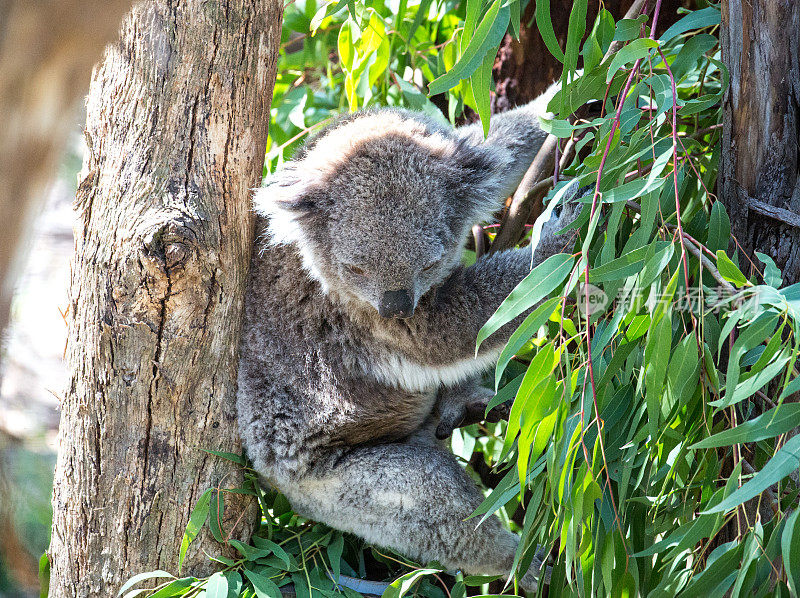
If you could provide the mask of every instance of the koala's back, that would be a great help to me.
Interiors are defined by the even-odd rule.
[[[298,252],[292,247],[269,245],[254,251],[245,302],[240,351],[238,406],[241,433],[248,452],[257,470],[272,478],[277,483],[325,466],[319,459],[330,460],[367,438],[401,436],[418,425],[432,405],[433,394],[408,392],[381,384],[370,375],[370,365],[382,348],[370,331],[370,318],[359,319],[358,315],[331,301],[304,269]],[[398,421],[395,416],[397,403],[408,402],[408,422]],[[259,239],[266,228],[266,221],[258,218]]]

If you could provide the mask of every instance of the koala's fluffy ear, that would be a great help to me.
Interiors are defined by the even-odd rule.
[[[314,194],[315,188],[309,177],[304,177],[295,163],[289,163],[280,170],[267,177],[262,187],[255,192],[254,205],[256,212],[266,216],[272,217],[277,210],[286,210],[298,214],[306,213],[313,210],[316,205]]]
[[[501,208],[505,199],[503,177],[505,170],[506,157],[486,146],[477,146],[466,140],[461,140],[455,152],[454,159],[456,166],[454,170],[450,185],[454,196],[467,203],[470,209],[469,217],[472,223],[488,220],[497,210]]]
[[[253,202],[255,212],[268,218],[271,244],[283,244],[301,241],[303,237],[300,224],[303,219],[311,218],[320,211],[321,194],[315,178],[301,171],[297,163],[289,163],[280,170],[265,179],[264,185],[256,190]]]

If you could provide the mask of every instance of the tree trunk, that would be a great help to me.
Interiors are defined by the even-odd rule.
[[[757,250],[771,256],[783,271],[786,284],[800,281],[800,165],[797,160],[800,128],[800,3],[792,0],[728,0],[723,2],[721,40],[724,61],[730,72],[730,85],[724,99],[723,139],[719,181],[719,195],[729,212],[733,234],[749,258]]]
[[[0,221],[2,228],[0,239],[0,335],[6,325],[20,262],[25,253],[21,248],[46,185],[53,177],[59,154],[68,133],[76,124],[73,106],[85,92],[92,66],[100,57],[103,47],[116,34],[122,17],[132,4],[130,0],[0,0],[0,113],[3,117],[3,125],[0,129]]]
[[[122,582],[134,574],[158,568],[176,572],[180,540],[197,497],[210,487],[235,487],[242,482],[242,470],[202,449],[240,452],[235,410],[237,351],[245,277],[252,244],[250,190],[260,183],[280,36],[283,0],[156,0],[137,5],[124,23],[120,42],[110,47],[92,82],[87,107],[87,150],[77,196],[76,253],[73,266],[67,360],[72,376],[64,399],[53,501],[54,517],[51,547],[51,597],[113,597]],[[256,504],[241,495],[228,494],[223,530],[234,537],[248,537],[255,521]],[[206,573],[211,567],[204,552],[220,554],[221,546],[201,533],[184,561],[184,573]]]

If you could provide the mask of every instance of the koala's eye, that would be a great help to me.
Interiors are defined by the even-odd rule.
[[[357,275],[358,276],[362,276],[365,274],[365,270],[355,265],[350,264],[346,264],[346,269],[353,274]]]
[[[422,269],[422,272],[426,272],[430,270],[435,267],[438,263],[439,262],[433,262],[429,264]]]

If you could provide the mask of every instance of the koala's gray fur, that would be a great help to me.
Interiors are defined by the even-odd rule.
[[[444,436],[484,407],[490,395],[475,388],[473,379],[492,365],[515,325],[508,325],[483,343],[476,358],[475,341],[479,329],[532,266],[530,249],[511,250],[483,258],[471,267],[460,266],[461,246],[473,224],[488,219],[515,188],[546,136],[538,122],[552,91],[532,104],[492,118],[491,132],[485,142],[479,124],[452,130],[422,115],[398,109],[368,111],[344,117],[322,131],[256,195],[259,242],[252,260],[240,352],[238,408],[242,438],[256,470],[287,497],[297,512],[423,562],[433,560],[471,574],[509,574],[518,540],[493,517],[479,526],[467,519],[484,497],[436,436]],[[536,263],[564,247],[551,233],[565,223],[548,225],[532,261]],[[539,562],[522,577],[522,587],[535,588]]]

